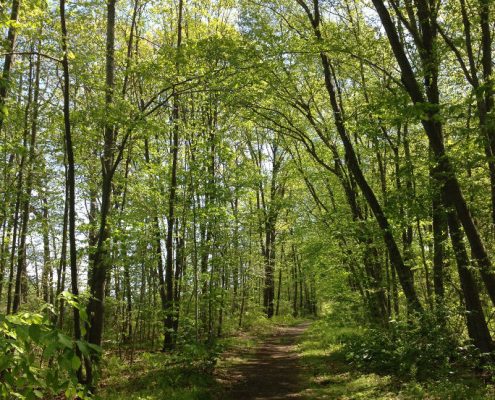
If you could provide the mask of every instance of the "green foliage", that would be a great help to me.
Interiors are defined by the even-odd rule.
[[[84,357],[101,352],[99,347],[82,340],[75,341],[65,334],[53,327],[48,314],[23,312],[15,315],[8,315],[0,314],[0,374],[2,378],[0,382],[0,398],[15,398],[28,399],[43,398],[47,395],[58,395],[63,392],[67,398],[78,397],[82,399],[87,398],[91,395],[84,386],[78,382],[77,373],[81,366],[82,362],[76,351],[76,347]],[[63,297],[72,305],[80,307],[74,296],[64,292]]]
[[[365,329],[351,323],[344,324],[335,323],[331,316],[313,323],[304,336],[299,346],[300,354],[304,369],[308,398],[336,398],[389,400],[393,399],[408,400],[436,399],[485,400],[494,398],[493,386],[484,384],[467,366],[469,360],[460,361],[458,357],[450,364],[446,374],[436,374],[437,364],[433,364],[423,380],[411,379],[411,375],[399,375],[399,365],[391,365],[392,361],[387,364],[386,356],[395,357],[392,348],[391,337],[382,331]],[[379,355],[383,367],[389,370],[380,369],[376,361],[376,368],[372,370],[369,357],[363,362],[364,353],[371,354],[371,345],[364,351],[365,343],[374,342],[374,353]],[[350,341],[353,341],[355,354],[360,351],[361,356],[359,361],[349,360]],[[421,330],[417,328],[417,333],[410,332],[408,337],[416,342],[409,346],[418,345],[422,340],[417,336]],[[380,354],[381,346],[385,346],[386,354]],[[434,342],[431,335],[427,341]],[[380,335],[388,339],[379,340]],[[453,349],[446,348],[451,354]],[[436,357],[441,357],[439,350]],[[398,362],[396,357],[394,363]]]
[[[81,363],[74,351],[72,339],[52,328],[46,318],[40,314],[21,313],[16,315],[0,315],[0,373],[4,379],[0,382],[1,398],[8,398],[13,395],[17,397],[26,399],[43,398],[44,393],[57,394],[61,392],[72,393],[80,392],[84,395],[77,381],[76,372]],[[40,365],[38,358],[42,360]]]
[[[343,351],[348,361],[359,368],[369,371],[386,374],[392,374],[403,378],[424,380],[444,377],[454,373],[457,364],[461,363],[465,366],[475,362],[474,353],[468,352],[469,346],[464,347],[465,351],[460,353],[460,338],[455,335],[432,314],[424,314],[421,318],[399,321],[391,321],[388,329],[378,328],[367,328],[364,334],[349,334],[343,335],[339,338],[343,343]]]
[[[88,320],[85,303],[66,292],[56,299],[70,279],[92,294],[96,245],[103,242],[105,271],[105,288],[102,342],[110,353],[137,355],[136,365],[123,365],[113,357],[105,367],[115,381],[127,373],[135,378],[127,386],[117,381],[115,397],[134,389],[138,398],[207,398],[206,388],[224,339],[241,331],[254,342],[274,332],[274,323],[296,324],[296,316],[331,313],[332,327],[325,320],[314,325],[314,364],[320,363],[330,348],[335,362],[404,379],[446,377],[460,365],[474,365],[476,357],[462,341],[467,337],[464,314],[457,312],[444,327],[433,315],[410,321],[394,321],[387,327],[363,329],[367,324],[407,314],[407,302],[383,236],[392,236],[414,278],[414,288],[424,309],[433,308],[438,295],[436,267],[442,267],[444,309],[465,311],[464,286],[457,273],[447,226],[439,239],[432,218],[432,200],[441,200],[440,186],[433,178],[433,159],[421,120],[441,123],[446,151],[491,260],[494,252],[489,166],[492,156],[485,135],[493,130],[493,109],[484,123],[477,103],[492,92],[482,71],[470,71],[481,80],[477,89],[464,75],[458,59],[468,56],[464,19],[470,19],[473,54],[481,53],[479,14],[470,6],[466,17],[454,1],[437,2],[438,12],[431,16],[439,25],[433,45],[438,58],[430,67],[440,78],[428,77],[418,44],[405,29],[402,39],[418,84],[438,82],[440,103],[412,101],[401,82],[401,72],[382,26],[366,2],[304,1],[310,9],[319,3],[321,10],[320,39],[315,38],[315,27],[297,0],[230,0],[183,2],[183,14],[176,0],[116,2],[114,89],[110,87],[105,32],[109,33],[105,1],[86,0],[67,4],[70,119],[75,159],[76,196],[66,191],[68,171],[60,74],[61,38],[59,6],[40,0],[22,2],[19,21],[9,21],[10,2],[0,11],[0,25],[17,28],[15,63],[0,84],[8,89],[6,98],[0,99],[2,194],[0,273],[5,288],[22,287],[21,310],[35,310],[41,299],[53,302],[61,329],[57,331],[42,314],[2,315],[0,376],[3,392],[28,397],[66,392],[70,398],[80,389],[75,376],[83,364],[78,353],[88,356],[102,349],[70,336],[73,307],[79,311],[84,336]],[[393,379],[372,373],[351,378],[330,396],[376,397]],[[179,352],[165,355],[142,353],[159,348],[171,302],[162,298],[164,287],[173,298],[173,315],[178,318],[173,340]],[[67,199],[76,201],[77,273],[67,271]],[[267,319],[265,293],[272,274],[278,318]],[[391,228],[379,228],[366,186],[370,186]],[[349,147],[353,148],[367,185],[363,185],[350,164]],[[476,315],[491,315],[487,293],[472,287],[484,307]],[[106,178],[111,176],[112,197],[109,216],[104,216]],[[433,389],[410,384],[406,396],[426,397]],[[325,83],[335,84],[340,111],[332,107]],[[403,5],[386,2],[393,19],[408,25],[396,15]],[[331,62],[332,77],[324,76],[323,52]],[[333,122],[337,114],[343,118],[344,136]],[[110,176],[100,160],[116,162]],[[113,127],[113,144],[105,147],[109,125]],[[474,281],[482,282],[477,268],[470,268]],[[173,271],[159,271],[167,257]],[[449,37],[460,52],[453,52],[443,36]],[[18,248],[16,234],[27,241],[24,249]],[[418,11],[413,3],[405,18]],[[344,147],[341,139],[348,136],[352,143]],[[178,149],[170,138],[177,132]],[[177,150],[177,164],[170,156]]]
[[[101,399],[121,399],[124,392],[128,399],[147,399],[152,400],[156,399],[185,400],[206,400],[211,398],[211,394],[216,385],[212,373],[222,347],[191,343],[181,347],[180,351],[172,353],[141,353],[136,356],[136,360],[128,363],[117,357],[110,357],[104,360],[104,373],[102,379],[102,389],[100,395]],[[122,376],[128,377],[123,381]]]

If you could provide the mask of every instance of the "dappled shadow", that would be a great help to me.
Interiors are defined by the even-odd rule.
[[[119,373],[110,379],[104,379],[100,388],[100,394],[103,399],[115,400],[124,398],[129,399],[140,399],[155,400],[183,398],[201,400],[207,400],[211,398],[211,392],[215,390],[217,384],[212,375],[202,370],[200,365],[192,360],[188,363],[180,362],[170,365],[170,361],[163,354],[158,354],[151,359],[137,363],[132,366],[119,366]]]
[[[228,371],[230,380],[229,385],[221,399],[242,400],[276,400],[301,398],[300,387],[300,377],[301,367],[295,346],[297,339],[307,328],[308,323],[294,327],[287,327],[282,329],[275,335],[267,339],[254,355],[250,356],[246,362],[235,366]]]
[[[338,336],[333,337],[328,331],[323,333],[317,329],[311,329],[305,334],[300,347],[300,362],[303,366],[307,388],[301,394],[301,398],[309,400],[320,399],[396,399],[393,393],[397,391],[396,383],[390,376],[364,372],[359,370],[347,360],[346,354],[342,350]]]
[[[374,399],[383,398],[384,393],[393,392],[397,389],[389,376],[382,376],[375,374],[366,374],[356,370],[345,361],[342,355],[337,352],[324,355],[307,355],[303,356],[301,362],[303,363],[309,382],[309,387],[304,392],[301,398],[308,399]]]

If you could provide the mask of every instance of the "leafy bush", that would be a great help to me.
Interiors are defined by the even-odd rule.
[[[217,343],[209,345],[194,343],[187,343],[180,350],[180,355],[177,356],[178,360],[190,365],[192,367],[196,367],[196,369],[203,373],[209,374],[213,373],[221,348]]]
[[[390,374],[405,378],[422,379],[445,376],[451,373],[453,363],[461,361],[461,358],[470,359],[472,354],[460,354],[459,349],[459,339],[449,331],[447,327],[438,323],[438,319],[431,315],[426,314],[413,321],[392,321],[388,330],[383,329],[367,329],[364,335],[348,334],[339,338],[343,343],[343,351],[348,361],[361,368],[374,372],[385,374]]]
[[[81,365],[81,360],[76,353],[76,346],[84,356],[101,351],[98,347],[83,341],[75,341],[60,331],[54,328],[48,316],[37,313],[22,312],[14,315],[6,315],[0,314],[0,398],[8,399],[13,398],[27,399],[44,398],[48,395],[57,395],[64,393],[67,398],[88,398],[91,394],[77,381],[77,372]]]

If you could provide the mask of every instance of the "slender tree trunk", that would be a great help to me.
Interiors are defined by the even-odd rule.
[[[68,199],[68,224],[69,250],[69,262],[71,274],[71,286],[72,294],[77,297],[79,295],[78,282],[77,259],[76,230],[76,208],[75,185],[75,162],[70,119],[70,80],[68,56],[68,38],[66,18],[65,0],[60,0],[60,18],[62,37],[62,48],[63,56],[62,60],[63,74],[63,102],[64,124],[65,148],[67,159],[67,175],[66,179]],[[81,331],[79,309],[73,306],[74,340],[81,340]],[[82,368],[80,367],[77,372],[78,380],[82,383]],[[76,354],[81,360],[81,354],[79,349],[76,345]]]
[[[42,227],[43,235],[43,256],[42,285],[42,293],[43,301],[47,303],[50,302],[50,290],[52,283],[50,276],[52,276],[52,263],[50,253],[49,221],[48,203],[45,195],[43,201]]]
[[[419,50],[422,55],[423,62],[427,64],[425,79],[427,80],[429,93],[426,99],[415,75],[388,10],[382,0],[373,0],[373,3],[382,22],[392,49],[402,73],[402,81],[411,99],[414,104],[431,104],[427,112],[426,118],[422,120],[422,124],[434,154],[439,174],[443,177],[443,196],[452,203],[461,222],[471,247],[472,253],[478,264],[487,291],[493,304],[495,304],[495,275],[492,270],[492,264],[482,239],[473,219],[457,178],[450,159],[446,151],[442,133],[441,119],[437,115],[439,111],[438,90],[436,83],[437,76],[434,47],[435,37],[435,29],[427,25],[424,30],[429,36],[422,39],[429,45]],[[430,22],[430,15],[422,16],[422,23],[436,25],[436,21]],[[423,11],[427,11],[429,7],[424,7]]]
[[[465,301],[467,325],[469,335],[476,347],[482,352],[487,353],[493,351],[493,344],[489,330],[485,320],[481,302],[473,273],[470,268],[470,264],[463,240],[462,232],[457,217],[453,211],[448,213],[448,221],[452,245],[455,254],[460,282]]]
[[[432,217],[433,239],[433,277],[435,297],[435,301],[437,308],[443,306],[444,292],[444,281],[443,277],[445,265],[444,257],[445,249],[444,250],[447,228],[447,220],[443,204],[441,197],[442,193],[438,190],[439,186],[439,179],[437,170],[434,166],[430,172],[432,184],[433,197],[432,200]]]
[[[412,279],[411,271],[405,264],[398,246],[388,219],[383,210],[373,190],[366,179],[362,171],[353,146],[348,134],[343,118],[343,113],[337,97],[337,93],[333,81],[332,66],[329,58],[325,52],[321,52],[320,57],[324,72],[325,86],[329,96],[336,128],[344,147],[347,163],[351,172],[373,213],[382,232],[383,238],[388,250],[391,263],[396,270],[399,281],[402,287],[409,306],[413,310],[420,312],[423,309],[416,292]],[[299,4],[303,7],[312,25],[316,39],[321,43],[323,39],[320,29],[321,17],[319,9],[319,1],[315,0],[313,13],[303,0],[297,0]]]
[[[179,328],[180,316],[180,307],[181,295],[182,277],[184,272],[185,264],[184,256],[185,248],[185,244],[184,240],[185,232],[183,231],[181,236],[176,238],[176,254],[174,280],[174,312],[173,331],[173,335],[174,345],[175,345],[177,338]],[[178,224],[176,221],[176,227]]]
[[[27,290],[26,277],[27,264],[26,259],[26,244],[30,210],[31,199],[31,195],[33,184],[33,171],[35,162],[38,115],[39,103],[38,105],[41,62],[39,54],[34,66],[31,60],[30,65],[30,73],[28,95],[28,103],[26,107],[26,125],[25,129],[30,131],[30,135],[29,152],[26,169],[26,187],[25,191],[22,195],[21,208],[21,217],[20,242],[18,251],[16,277],[12,311],[16,313],[19,309],[21,301],[21,292],[24,287],[24,292]],[[34,68],[34,84],[33,81],[33,66]],[[32,113],[30,111],[32,106]]]
[[[12,218],[9,218],[5,215],[2,226],[2,239],[0,251],[0,302],[2,299],[7,263],[8,262],[7,255],[8,251],[7,247],[7,243],[11,240],[12,226]]]
[[[169,206],[167,218],[166,257],[166,273],[165,277],[166,289],[165,326],[163,351],[171,350],[174,346],[174,340],[173,336],[174,326],[174,275],[173,271],[174,255],[174,248],[173,243],[176,201],[178,160],[179,146],[179,120],[180,116],[179,103],[179,95],[174,91],[173,100],[173,106],[172,115],[173,127],[171,147],[171,164],[169,198]],[[177,54],[180,54],[182,41],[182,28],[183,0],[179,0],[178,11],[177,44]],[[177,71],[179,67],[177,63],[176,67]]]
[[[278,281],[277,294],[276,308],[275,315],[277,316],[279,315],[280,307],[281,292],[282,280],[282,268],[280,265],[279,267]]]
[[[60,261],[57,270],[56,303],[55,302],[56,311],[54,324],[61,328],[63,324],[64,310],[64,305],[63,300],[58,296],[64,291],[65,285],[65,279],[67,260],[67,237],[69,213],[69,196],[70,194],[68,182],[68,168],[66,158],[68,157],[65,151],[64,163],[65,175],[65,194],[64,209],[62,227],[62,240],[60,254]]]
[[[24,272],[24,267],[26,263],[26,248],[27,232],[29,217],[29,208],[31,193],[31,158],[33,149],[31,147],[34,138],[31,134],[29,145],[27,140],[29,129],[29,125],[30,111],[32,103],[33,91],[33,62],[30,58],[29,69],[29,84],[27,102],[24,113],[24,135],[23,144],[28,153],[27,160],[23,155],[21,161],[19,175],[19,217],[20,221],[19,236],[19,245],[17,249],[17,264],[15,272],[14,289],[14,295],[12,305],[12,313],[16,313],[19,309],[21,302],[22,279]],[[21,182],[26,174],[26,182]],[[25,190],[22,189],[25,184]]]
[[[3,129],[5,118],[7,114],[6,103],[10,81],[10,76],[14,57],[13,52],[16,46],[17,34],[17,23],[20,10],[20,0],[13,0],[12,3],[10,18],[10,22],[4,49],[5,49],[5,53],[3,66],[2,77],[0,83],[0,131]]]
[[[492,3],[488,0],[479,0],[479,12],[481,32],[481,52],[482,70],[484,85],[483,91],[484,95],[484,103],[482,107],[478,107],[481,130],[487,138],[489,151],[487,151],[491,189],[492,222],[495,226],[495,162],[493,158],[495,154],[495,128],[493,125],[493,119],[492,114],[494,106],[493,73],[492,48],[492,32],[490,7]],[[476,73],[473,69],[472,76]],[[478,106],[482,103],[478,101]]]
[[[115,142],[115,127],[110,121],[109,113],[114,101],[115,79],[115,32],[116,0],[108,0],[107,5],[106,55],[105,107],[107,115],[104,130],[104,144],[102,160],[102,183],[100,217],[100,223],[98,231],[98,239],[94,256],[94,261],[89,284],[91,296],[87,308],[90,324],[87,334],[87,338],[90,343],[100,346],[102,338],[104,318],[104,302],[106,278],[110,259],[109,255],[108,240],[110,236],[110,228],[107,224],[111,206],[112,181],[116,166],[114,162]],[[95,384],[93,371],[94,363],[98,361],[98,357],[92,357],[92,360],[86,360],[87,380],[91,387]]]
[[[11,313],[12,299],[12,290],[14,283],[14,268],[16,249],[18,239],[17,235],[19,223],[19,217],[20,199],[22,187],[22,167],[20,173],[19,173],[16,199],[15,210],[13,220],[13,229],[11,249],[10,255],[9,266],[9,275],[7,291],[7,304],[6,313],[9,314]]]
[[[165,310],[167,302],[164,269],[162,254],[161,232],[158,214],[153,216],[154,242],[153,246],[155,253],[157,265],[159,292],[161,303],[162,309]],[[145,147],[145,159],[147,164],[150,165],[149,143],[146,138],[144,143]],[[164,316],[163,323],[163,331],[165,332],[166,329],[165,318]]]
[[[301,277],[298,277],[297,261],[297,257],[296,250],[294,245],[292,245],[292,274],[293,280],[292,278],[293,284],[293,316],[296,317],[299,315],[298,304],[298,282],[300,278]]]

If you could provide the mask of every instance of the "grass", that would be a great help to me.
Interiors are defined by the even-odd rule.
[[[235,366],[246,362],[253,356],[259,344],[281,325],[296,325],[302,321],[292,320],[260,321],[248,330],[219,340],[213,350],[197,345],[186,345],[181,350],[171,354],[141,352],[137,354],[132,364],[115,356],[107,357],[104,363],[99,398],[106,400],[128,399],[133,400],[222,400],[223,380],[227,382],[231,379],[229,375]],[[495,398],[495,391],[492,385],[485,385],[475,374],[460,370],[441,379],[426,381],[409,380],[393,375],[367,371],[349,362],[342,345],[342,338],[351,335],[365,335],[365,331],[358,327],[333,323],[326,320],[320,320],[313,323],[299,341],[298,350],[303,368],[302,395],[307,400],[323,399],[346,400],[414,400],[418,399],[441,400],[486,400]]]
[[[130,400],[205,400],[221,398],[222,386],[222,376],[228,377],[229,369],[235,365],[246,362],[254,353],[260,342],[267,336],[271,335],[279,325],[295,325],[302,321],[289,317],[276,317],[271,321],[265,318],[261,317],[251,322],[247,329],[218,340],[214,348],[208,349],[201,345],[188,344],[171,354],[156,352],[137,352],[131,365],[128,359],[107,355],[104,359],[102,367],[102,374],[98,397],[103,400],[119,400],[124,397]],[[217,372],[213,374],[214,367]]]
[[[135,400],[156,400],[160,399],[183,400],[206,400],[211,399],[211,392],[215,389],[216,383],[204,360],[194,359],[178,359],[169,354],[157,353],[140,353],[132,365],[116,357],[112,357],[104,363],[101,385],[98,397],[107,400],[116,400],[124,398]]]
[[[363,330],[357,327],[346,327],[323,320],[314,323],[305,334],[298,346],[304,368],[304,378],[307,388],[304,393],[306,399],[328,399],[343,400],[360,399],[389,400],[395,399],[406,400],[424,399],[439,400],[486,400],[495,398],[495,392],[493,386],[485,384],[473,374],[462,371],[458,374],[435,381],[404,381],[392,375],[373,373],[357,368],[349,363],[343,350],[340,338],[350,333],[355,334],[366,334]]]

